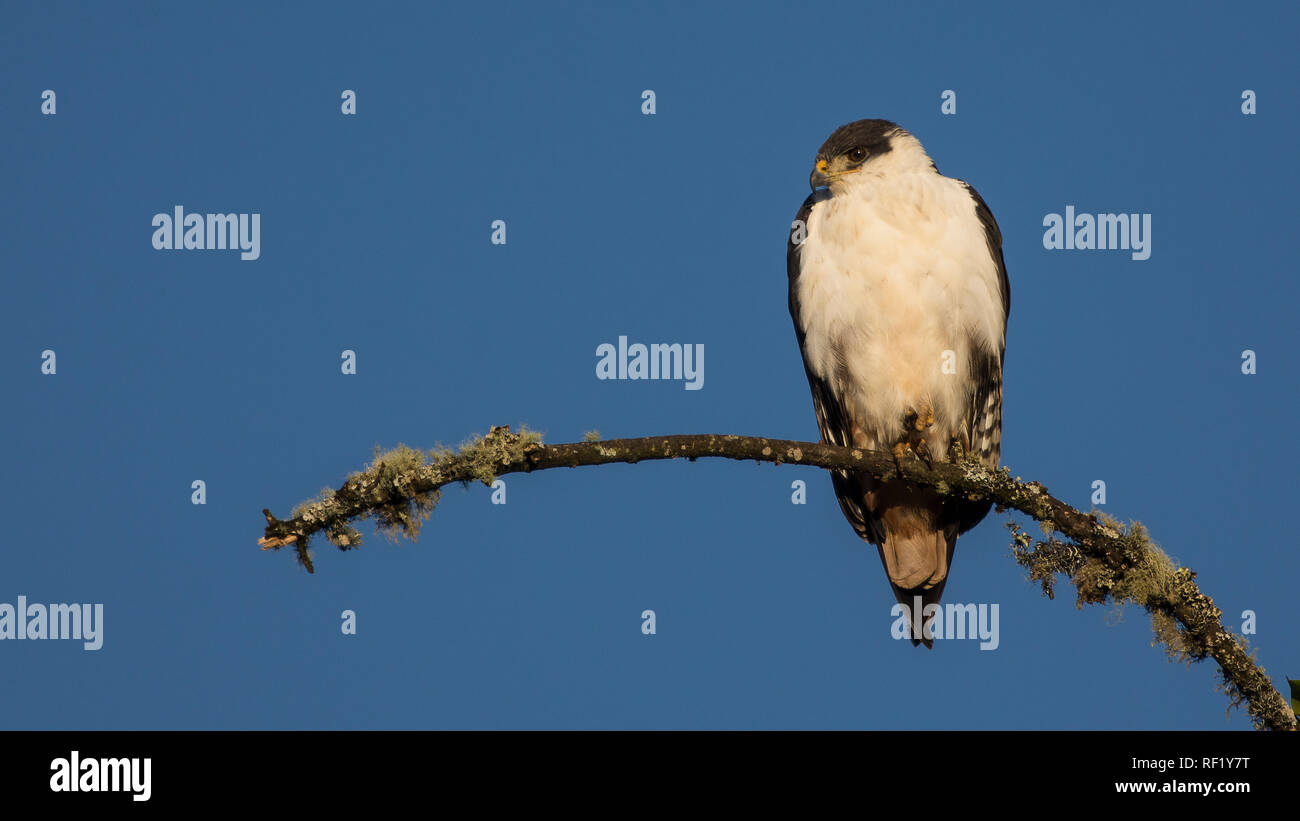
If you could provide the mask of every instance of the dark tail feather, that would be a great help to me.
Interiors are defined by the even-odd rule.
[[[928,605],[933,604],[938,605],[946,582],[946,578],[932,589],[921,591],[905,591],[895,588],[896,596],[901,600],[906,592],[908,601],[912,603],[912,597],[919,594],[922,600],[922,614]],[[923,644],[928,649],[932,650],[934,645],[934,639],[925,637],[925,626],[941,615],[937,611],[935,616],[922,623],[922,638],[912,637],[911,642],[914,647]]]
[[[907,608],[907,613],[911,613],[916,604],[916,597],[920,596],[922,616],[930,604],[939,605],[947,580],[946,572],[943,578],[929,588],[903,588],[891,582],[891,586],[898,602]],[[924,644],[927,649],[933,649],[934,640],[925,636],[927,626],[936,618],[941,618],[941,610],[922,622],[922,633],[921,637],[909,636],[913,647]],[[944,534],[947,542],[947,563],[950,568],[956,540],[955,534]],[[888,567],[883,550],[881,550],[882,563]],[[909,619],[909,633],[911,632],[913,622]]]
[[[904,605],[910,614],[915,604],[915,597],[920,595],[922,615],[929,604],[938,605],[946,583],[946,579],[928,590],[915,589],[907,590],[891,585],[900,604]],[[914,636],[909,637],[914,647],[923,644],[928,649],[933,649],[934,640],[925,636],[927,626],[936,618],[941,618],[941,613],[936,611],[936,614],[922,623],[922,636],[918,638]],[[909,619],[909,633],[912,623]]]

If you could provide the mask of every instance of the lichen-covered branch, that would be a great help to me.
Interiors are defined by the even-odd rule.
[[[497,476],[545,469],[669,459],[723,458],[866,471],[878,476],[900,475],[946,494],[993,501],[1000,509],[1015,509],[1039,521],[1046,538],[1039,540],[1012,523],[1014,557],[1052,598],[1057,574],[1065,575],[1077,588],[1077,605],[1134,602],[1149,611],[1155,634],[1172,658],[1190,662],[1212,657],[1221,667],[1222,687],[1234,706],[1245,704],[1256,728],[1296,730],[1296,717],[1247,648],[1246,641],[1221,625],[1222,612],[1198,588],[1193,570],[1176,566],[1150,539],[1140,523],[1125,527],[1108,516],[1081,512],[1051,496],[1039,482],[1022,482],[1003,467],[995,472],[973,459],[927,465],[916,460],[896,464],[891,454],[794,441],[731,435],[679,435],[544,445],[537,433],[499,427],[453,451],[439,448],[427,453],[402,446],[377,456],[365,470],[352,474],[341,486],[295,508],[289,519],[277,519],[267,509],[263,549],[293,546],[303,567],[314,570],[308,540],[320,532],[343,551],[357,547],[362,539],[352,522],[373,517],[382,533],[417,538],[420,527],[438,502],[440,489],[449,483],[479,481],[490,485]]]

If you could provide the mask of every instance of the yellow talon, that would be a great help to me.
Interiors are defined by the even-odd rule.
[[[926,408],[924,416],[916,412],[908,412],[905,422],[910,422],[910,426],[919,432],[924,431],[935,424],[935,420],[932,408]]]
[[[928,443],[926,439],[921,439],[913,445],[913,451],[920,460],[925,463],[928,468],[932,466],[932,459]]]

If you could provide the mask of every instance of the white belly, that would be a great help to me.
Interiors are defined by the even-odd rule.
[[[835,196],[815,204],[809,216],[797,288],[809,367],[838,395],[868,441],[856,442],[862,447],[887,448],[900,438],[905,413],[933,410],[936,423],[929,442],[933,453],[943,454],[967,413],[974,382],[968,368],[974,347],[997,351],[1005,328],[997,272],[971,196],[958,182],[927,171],[892,181],[888,191],[876,189],[849,196]]]

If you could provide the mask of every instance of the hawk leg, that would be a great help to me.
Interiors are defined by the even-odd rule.
[[[933,467],[932,461],[933,457],[928,442],[927,432],[935,423],[933,410],[927,408],[923,415],[911,409],[904,416],[904,432],[893,448],[894,462],[901,478],[901,460],[905,452],[909,451],[929,468]]]

